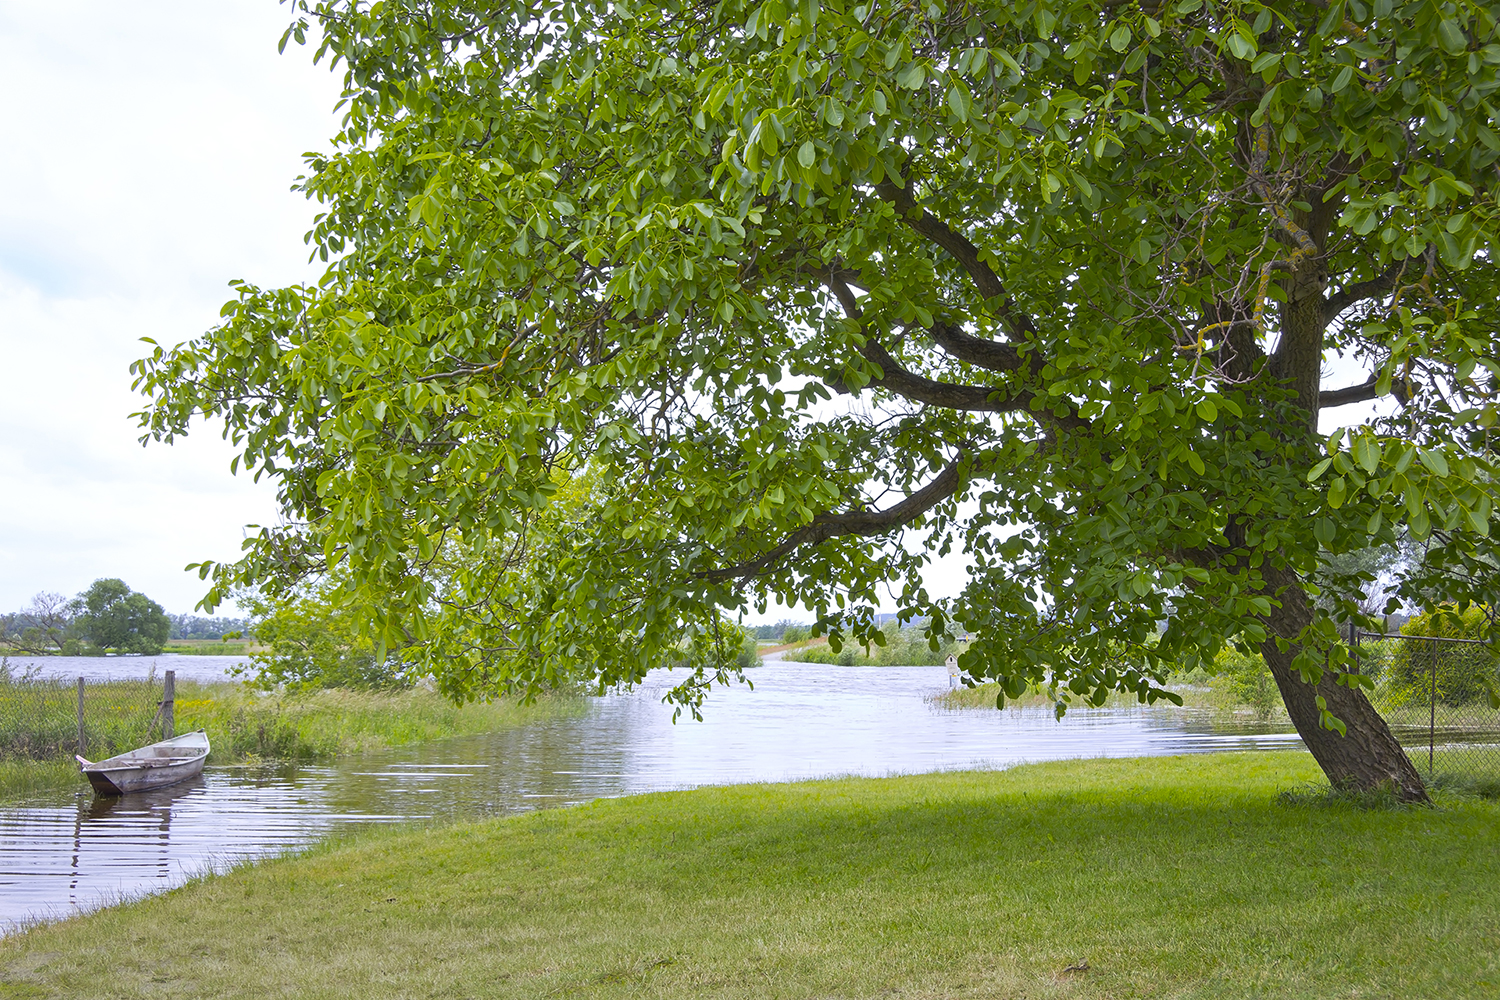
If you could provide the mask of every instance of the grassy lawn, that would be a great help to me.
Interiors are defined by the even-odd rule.
[[[723,788],[628,798],[502,820],[371,835],[202,880],[166,895],[0,940],[0,997],[887,997],[1496,997],[1500,986],[1500,804],[1449,794],[1434,809],[1362,810],[1344,803],[1288,803],[1277,792],[1310,783],[1318,774],[1306,754],[1280,753],[1053,763],[1005,771]]]

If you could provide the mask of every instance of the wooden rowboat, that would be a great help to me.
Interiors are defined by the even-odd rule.
[[[75,755],[81,771],[88,779],[98,795],[117,795],[167,786],[195,777],[201,773],[210,748],[206,734],[200,730],[95,762]]]

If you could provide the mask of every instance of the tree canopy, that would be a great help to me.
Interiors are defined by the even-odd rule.
[[[126,653],[153,655],[161,652],[170,634],[171,622],[161,606],[142,593],[132,591],[124,581],[116,578],[98,579],[75,600],[76,629],[84,639],[100,649],[113,649]]]
[[[723,615],[776,597],[814,609],[834,641],[880,641],[870,610],[888,593],[939,636],[959,625],[975,636],[962,665],[1014,695],[1040,682],[1064,705],[1125,689],[1153,701],[1172,669],[1209,661],[1227,642],[1263,651],[1296,725],[1332,779],[1422,796],[1421,782],[1364,696],[1337,636],[1356,601],[1318,610],[1314,578],[1330,555],[1412,536],[1428,550],[1403,581],[1410,591],[1464,601],[1487,585],[1495,379],[1498,6],[1421,1],[861,2],[304,1],[286,40],[310,40],[347,74],[344,127],[301,184],[323,207],[309,242],[328,267],[317,285],[271,289],[240,282],[218,329],[137,363],[146,434],[169,441],[200,414],[224,420],[246,467],[276,479],[288,524],[256,535],[239,564],[203,566],[213,601],[246,582],[274,589],[337,567],[347,599],[382,608],[376,628],[457,692],[580,672],[606,683],[638,678],[668,650],[692,647],[700,670],[678,695],[690,701],[733,654]],[[972,562],[962,594],[935,600],[921,582],[931,557],[958,549]],[[1375,406],[1330,418],[1348,429],[1320,437],[1318,415],[1357,402]],[[555,505],[560,488],[587,502]]]

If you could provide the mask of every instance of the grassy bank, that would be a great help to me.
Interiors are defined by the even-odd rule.
[[[1058,763],[997,772],[740,787],[637,797],[495,821],[369,836],[197,882],[174,893],[0,940],[0,996],[55,997],[724,997],[1494,997],[1500,990],[1496,937],[1500,914],[1500,805],[1452,795],[1436,809],[1380,810],[1279,798],[1317,776],[1308,756],[1286,753]]]
[[[245,641],[197,640],[170,640],[163,650],[164,653],[184,655],[231,656],[243,656],[259,651],[262,647]]]
[[[1289,722],[1284,707],[1279,701],[1272,705],[1250,705],[1240,698],[1226,678],[1212,678],[1197,683],[1172,686],[1171,690],[1183,698],[1183,708],[1206,709],[1245,720]],[[933,695],[930,701],[943,707],[955,709],[995,709],[997,696],[1001,690],[998,684],[989,682],[971,688],[963,687]],[[1028,707],[1051,708],[1055,702],[1043,690],[1035,689],[1020,699],[1006,698],[1006,707]],[[1136,695],[1112,692],[1102,708],[1125,708],[1142,707]],[[1069,711],[1087,710],[1088,706],[1076,698]],[[1166,708],[1174,707],[1170,701],[1160,700],[1154,704]]]
[[[542,719],[586,711],[587,699],[561,693],[526,706],[508,700],[457,706],[435,692],[417,689],[389,693],[331,689],[289,695],[258,692],[239,684],[180,681],[176,685],[175,732],[205,729],[213,747],[209,763],[319,761],[381,748],[500,730]],[[0,684],[0,749],[0,801],[76,784],[80,780],[70,758],[76,744],[75,697],[66,689],[48,696],[46,705],[37,704],[38,689],[24,684]],[[160,731],[148,729],[159,687],[149,692],[140,681],[88,685],[89,756],[94,759],[160,738]]]

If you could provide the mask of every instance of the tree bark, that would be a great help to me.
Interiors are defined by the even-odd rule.
[[[1360,688],[1337,684],[1333,673],[1326,670],[1316,686],[1305,682],[1291,664],[1302,647],[1294,642],[1283,652],[1273,637],[1262,644],[1261,651],[1282,696],[1293,725],[1334,788],[1355,791],[1389,790],[1404,802],[1429,802],[1423,781],[1387,725]],[[1277,598],[1282,606],[1265,620],[1273,636],[1296,637],[1313,618],[1304,593],[1291,579],[1273,580],[1277,574],[1267,572],[1267,580],[1287,585]],[[1322,695],[1329,712],[1345,724],[1346,734],[1323,728],[1317,698]]]

